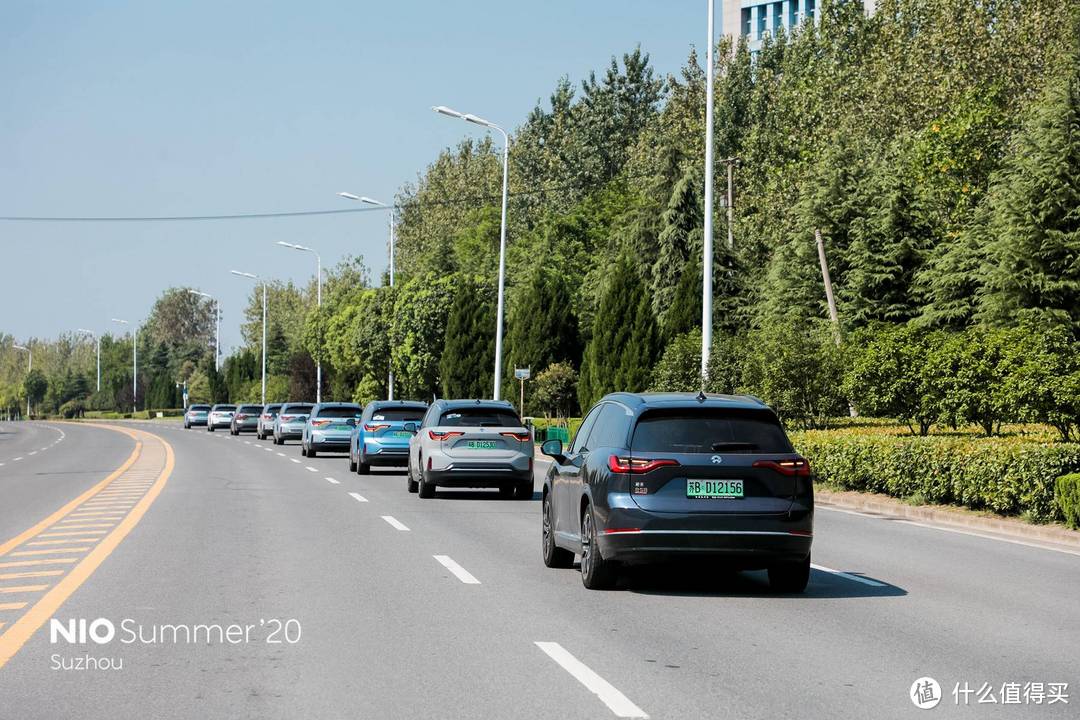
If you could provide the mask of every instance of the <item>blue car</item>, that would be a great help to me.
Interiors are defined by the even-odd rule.
[[[415,431],[405,430],[406,423],[419,424],[427,409],[426,403],[415,401],[375,401],[367,404],[359,422],[353,431],[350,444],[350,470],[363,474],[368,474],[372,465],[398,467],[405,467],[408,462],[409,441]]]
[[[353,429],[357,424],[363,411],[360,405],[352,403],[320,403],[313,407],[303,429],[301,439],[301,455],[308,457],[316,457],[319,451],[340,452],[348,452]]]

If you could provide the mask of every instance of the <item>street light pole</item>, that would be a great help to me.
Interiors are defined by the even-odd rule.
[[[708,18],[706,103],[705,174],[704,201],[702,312],[701,389],[706,385],[712,338],[713,314],[712,308],[713,226],[713,142],[714,130],[713,107],[714,83],[714,0],[707,0]]]
[[[137,411],[137,341],[138,325],[133,326],[133,416]],[[112,318],[112,322],[128,325],[129,321],[122,319]]]
[[[309,247],[282,241],[276,243],[281,246],[314,254],[317,260],[317,307],[321,309],[321,257],[315,250]],[[321,369],[322,339],[320,331],[317,365],[317,375],[316,402],[321,404],[321,396],[322,374]],[[320,324],[322,320],[320,315]]]
[[[28,376],[32,370],[32,351],[29,346],[13,345],[14,349],[25,351],[28,353],[28,368],[27,372]],[[29,390],[27,388],[27,420],[29,420],[31,415],[30,396]]]
[[[472,114],[461,113],[444,106],[434,106],[433,110],[438,113],[483,126],[500,132],[504,138],[503,157],[503,171],[499,266],[497,304],[496,346],[495,351],[493,399],[500,400],[504,306],[506,237],[507,227],[508,179],[508,156],[510,143],[508,133],[498,125]]]
[[[254,280],[262,285],[262,301],[263,309],[262,326],[262,364],[261,399],[264,406],[266,405],[266,373],[267,351],[267,287],[266,282],[254,274],[235,270],[230,270],[232,274]]]
[[[80,328],[76,331],[89,335],[95,339],[96,351],[96,375],[97,373],[96,388],[97,392],[100,392],[101,388],[100,384],[101,378],[100,335],[91,330]]]
[[[210,299],[214,305],[215,311],[215,371],[220,370],[220,308],[216,299],[211,294],[189,289],[189,293]]]
[[[390,246],[389,255],[389,287],[394,288],[395,268],[395,207],[366,196],[360,196],[346,192],[338,192],[338,196],[346,199],[353,200],[385,208],[390,210],[389,229]],[[394,376],[391,364],[388,375],[388,400],[394,400]]]

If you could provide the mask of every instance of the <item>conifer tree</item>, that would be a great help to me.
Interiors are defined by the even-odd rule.
[[[491,299],[491,293],[470,279],[463,279],[454,299],[447,321],[445,342],[440,363],[441,386],[444,397],[459,398],[482,398],[491,396],[496,308]]]

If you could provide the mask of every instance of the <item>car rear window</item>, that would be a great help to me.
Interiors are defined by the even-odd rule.
[[[210,410],[210,406],[206,405],[194,405],[189,407],[189,411],[201,412],[205,412]]]
[[[522,427],[521,421],[516,413],[504,408],[467,407],[449,410],[443,413],[438,424],[440,426],[491,427]]]
[[[243,406],[239,408],[239,412],[246,413],[260,413],[262,409],[262,406],[249,405],[247,406]]]
[[[216,410],[225,412],[230,411],[236,411],[236,405],[220,405],[216,406]]]
[[[351,418],[358,417],[362,414],[362,409],[358,407],[353,407],[345,406],[343,407],[331,407],[319,409],[318,417],[339,418]]]
[[[372,420],[379,421],[421,421],[426,411],[426,408],[385,408],[387,409],[373,411]]]
[[[272,414],[277,413],[280,409],[282,405],[270,405],[265,407],[265,413]]]
[[[313,407],[312,405],[291,405],[286,408],[284,412],[291,414],[306,414],[310,413]]]
[[[631,451],[685,453],[758,453],[773,454],[792,453],[793,449],[782,427],[771,413],[751,410],[703,408],[646,412],[637,422],[631,441]]]

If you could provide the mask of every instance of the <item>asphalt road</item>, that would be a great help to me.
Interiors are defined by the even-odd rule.
[[[908,695],[916,678],[933,676],[945,695],[933,714],[954,717],[1076,717],[1080,701],[1079,555],[821,508],[817,517],[813,558],[817,568],[803,596],[770,595],[764,573],[726,573],[700,569],[635,571],[613,592],[584,590],[577,570],[548,570],[541,563],[539,501],[501,501],[489,492],[440,492],[434,501],[407,494],[402,473],[350,474],[345,456],[300,457],[299,447],[170,426],[129,423],[131,433],[73,424],[2,423],[0,439],[0,541],[17,536],[115,473],[139,446],[145,456],[115,481],[126,486],[74,513],[91,519],[114,511],[117,528],[124,513],[145,514],[47,618],[111,620],[118,631],[108,643],[71,644],[42,623],[0,669],[0,718],[603,718],[646,714],[653,718],[863,718],[922,717]],[[0,611],[0,661],[8,634],[39,600],[65,590],[58,578],[5,578],[13,551],[0,546],[0,605],[25,599],[26,607]],[[1069,683],[1069,704],[1002,704],[1003,683]],[[234,642],[176,643],[159,625],[245,625],[247,635]],[[122,669],[53,669],[85,656],[122,663]],[[957,682],[974,691],[960,708],[951,693]],[[992,686],[996,704],[977,703],[983,684]],[[155,435],[171,446],[175,464],[164,481],[168,453]],[[122,643],[124,621],[143,636]],[[39,590],[9,592],[32,581]],[[39,537],[67,537],[51,528]],[[52,541],[26,539],[21,548]]]

